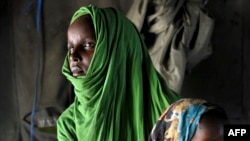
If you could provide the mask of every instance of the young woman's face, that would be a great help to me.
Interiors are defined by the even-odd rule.
[[[86,75],[89,66],[94,53],[96,42],[96,38],[93,24],[91,19],[89,15],[83,15],[73,22],[68,29],[68,35],[67,33],[68,41],[68,47],[67,45],[69,52],[69,60],[70,70],[73,76],[79,76]]]
[[[223,133],[223,123],[216,121],[215,120],[208,117],[204,116],[201,120],[198,127],[197,126],[196,132],[191,141],[222,141],[224,140]]]

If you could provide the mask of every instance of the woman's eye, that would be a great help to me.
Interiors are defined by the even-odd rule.
[[[68,51],[71,55],[73,52],[73,47],[68,47]]]
[[[89,43],[85,43],[84,46],[85,49],[92,49],[96,46],[95,45],[94,43],[87,42]]]

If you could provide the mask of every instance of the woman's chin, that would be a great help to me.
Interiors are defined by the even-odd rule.
[[[86,74],[82,72],[76,72],[71,74],[75,77],[84,76]]]

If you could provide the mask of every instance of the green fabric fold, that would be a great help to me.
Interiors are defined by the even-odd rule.
[[[63,65],[62,72],[73,85],[76,97],[74,102],[60,117],[58,121],[58,140],[99,141],[142,141],[147,139],[152,128],[163,111],[168,105],[180,98],[177,94],[170,90],[163,79],[153,66],[147,49],[138,31],[131,21],[122,13],[112,8],[100,8],[90,5],[85,7],[81,7],[72,17],[71,23],[84,14],[90,14],[93,20],[97,41],[94,54],[86,75],[78,77],[73,77],[69,69],[68,54]]]

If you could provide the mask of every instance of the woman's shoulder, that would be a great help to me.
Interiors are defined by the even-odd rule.
[[[77,140],[76,137],[75,133],[75,129],[74,112],[74,104],[71,104],[60,116],[57,121],[57,137],[59,141],[71,140],[74,141],[72,140]]]
[[[75,108],[74,103],[70,105],[67,109],[63,111],[61,115],[59,116],[58,121],[64,120],[62,121],[69,120],[73,120],[74,116],[74,106]]]

